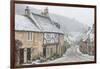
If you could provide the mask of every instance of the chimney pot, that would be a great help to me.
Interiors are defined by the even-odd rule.
[[[26,6],[25,13],[25,15],[30,15],[30,10],[28,6]]]
[[[44,11],[41,12],[42,15],[47,16],[48,14],[48,8],[47,6],[44,10]]]

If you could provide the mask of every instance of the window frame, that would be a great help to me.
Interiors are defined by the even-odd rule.
[[[27,32],[27,40],[29,41],[33,41],[33,33],[31,32]]]

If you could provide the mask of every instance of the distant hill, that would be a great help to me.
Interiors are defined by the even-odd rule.
[[[55,21],[60,24],[61,28],[62,31],[67,32],[85,32],[83,31],[87,30],[88,26],[83,24],[78,21],[74,19],[73,19],[63,16],[55,14],[50,14],[51,19]]]

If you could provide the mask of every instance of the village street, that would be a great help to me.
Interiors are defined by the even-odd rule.
[[[69,48],[63,56],[63,57],[56,59],[52,61],[44,62],[47,63],[58,63],[71,62],[79,62],[82,61],[80,62],[85,61],[93,61],[95,59],[93,58],[95,57],[84,54],[82,54],[79,50],[79,46],[77,45],[75,46],[73,46]]]

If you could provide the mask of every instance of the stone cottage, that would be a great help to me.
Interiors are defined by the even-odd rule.
[[[27,5],[24,12],[23,13],[25,14],[15,14],[15,33],[16,49],[16,62],[17,64],[21,64],[32,63],[32,61],[42,57],[43,58],[47,59],[48,58],[49,58],[55,54],[59,55],[60,57],[64,52],[64,46],[63,48],[64,40],[64,35],[62,31],[61,31],[59,26],[61,25],[58,26],[56,22],[56,25],[55,22],[51,20],[51,18],[49,16],[48,8],[44,9],[44,11],[39,14],[33,13],[29,7]]]

